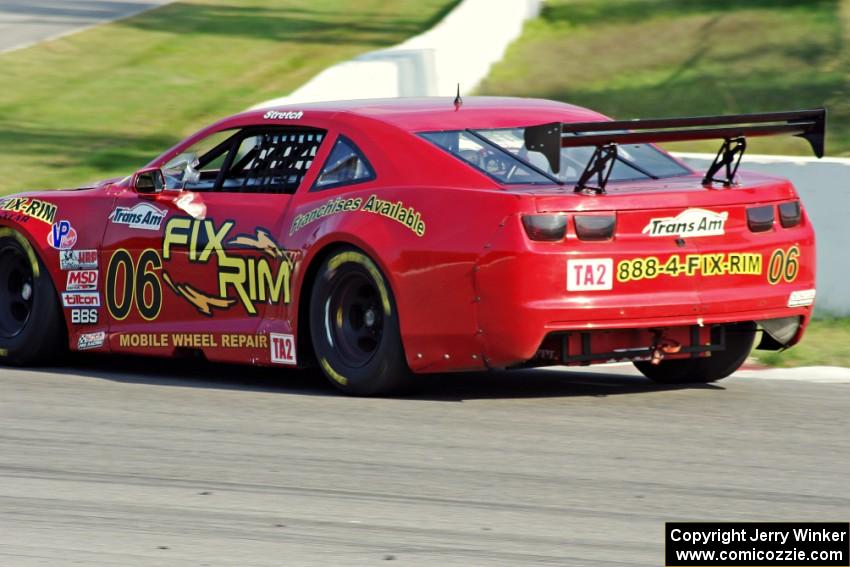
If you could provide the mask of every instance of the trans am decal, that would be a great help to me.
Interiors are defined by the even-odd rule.
[[[762,275],[762,255],[758,253],[706,253],[684,255],[674,254],[665,259],[661,259],[653,256],[623,260],[618,263],[616,272],[617,282],[636,281],[655,278],[663,275],[677,277],[681,275],[686,276]]]
[[[131,208],[123,207],[118,207],[109,215],[109,220],[114,224],[120,224],[125,225],[132,229],[155,230],[159,230],[162,223],[168,212],[159,209],[147,203],[140,203]]]
[[[398,222],[420,237],[425,236],[426,224],[422,219],[422,215],[412,206],[406,207],[402,201],[383,200],[372,194],[365,201],[361,198],[335,198],[320,206],[298,215],[294,219],[289,232],[290,236],[314,221],[339,213],[360,211],[379,215]]]
[[[26,197],[12,197],[0,200],[0,210],[18,213],[28,218],[33,218],[52,225],[59,207],[51,203],[37,199],[33,199]]]
[[[725,223],[728,218],[728,212],[717,213],[699,208],[695,208],[686,210],[674,217],[667,217],[655,219],[651,219],[641,232],[651,237],[671,236],[682,237],[691,237],[723,235]]]

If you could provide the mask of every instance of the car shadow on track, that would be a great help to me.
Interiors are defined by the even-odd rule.
[[[463,400],[592,396],[599,397],[628,394],[639,394],[682,389],[700,389],[723,390],[721,386],[712,384],[672,385],[657,384],[643,377],[624,372],[622,367],[595,367],[592,372],[581,368],[567,369],[533,369],[424,375],[417,377],[417,388],[403,398],[411,400],[459,402]],[[210,363],[204,360],[158,359],[139,357],[74,355],[64,367],[50,368],[52,372],[124,383],[276,393],[295,395],[320,396],[340,395],[317,369],[297,370]]]

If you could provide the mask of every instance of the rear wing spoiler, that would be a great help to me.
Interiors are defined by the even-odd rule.
[[[561,148],[596,146],[595,150],[575,188],[575,192],[603,193],[617,156],[617,144],[631,144],[671,142],[713,139],[722,139],[723,143],[703,180],[703,184],[722,183],[727,187],[732,185],[742,156],[746,148],[746,137],[789,135],[803,138],[809,142],[815,155],[819,158],[824,156],[826,109],[819,109],[782,112],[694,117],[567,123],[555,122],[525,128],[525,148],[543,153],[553,172],[560,172]],[[721,169],[726,170],[721,178],[715,177]],[[596,176],[596,185],[588,184]]]

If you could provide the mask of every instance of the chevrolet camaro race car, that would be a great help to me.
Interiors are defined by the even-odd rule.
[[[814,232],[795,190],[787,180],[736,171],[748,137],[785,134],[805,138],[819,157],[823,154],[825,110],[617,122],[580,107],[544,100],[460,97],[338,102],[249,111],[223,120],[185,139],[129,177],[105,181],[88,188],[20,194],[0,199],[0,356],[9,364],[49,363],[64,349],[166,357],[201,356],[211,361],[289,367],[317,365],[334,385],[352,395],[382,394],[405,388],[416,374],[551,365],[578,365],[629,360],[651,379],[665,383],[706,382],[726,377],[742,364],[760,332],[759,348],[778,350],[798,343],[810,318],[815,292]],[[716,138],[721,147],[709,171],[697,173],[655,145],[663,142]]]

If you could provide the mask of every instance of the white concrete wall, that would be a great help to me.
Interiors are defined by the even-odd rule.
[[[472,92],[487,75],[492,65],[501,60],[509,44],[520,35],[524,22],[538,15],[540,0],[464,0],[433,28],[398,45],[387,49],[368,53],[328,68],[289,95],[259,103],[255,108],[297,103],[349,99],[424,96],[454,96],[459,82],[462,94]]]
[[[740,168],[788,178],[796,187],[815,228],[817,240],[817,288],[816,313],[840,316],[850,315],[850,159],[840,158],[827,158],[821,159],[797,157],[745,155]],[[676,155],[698,171],[705,171],[715,155],[681,153]]]

